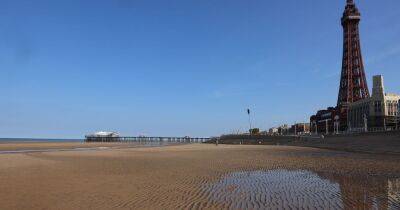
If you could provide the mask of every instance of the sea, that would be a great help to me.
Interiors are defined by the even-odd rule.
[[[37,138],[0,138],[0,143],[13,143],[30,142],[82,142],[85,140],[83,139],[55,139]]]

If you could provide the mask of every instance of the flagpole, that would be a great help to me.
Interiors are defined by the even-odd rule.
[[[249,132],[251,136],[252,133],[252,129],[251,120],[250,109],[247,109],[249,124],[249,129],[250,127]]]

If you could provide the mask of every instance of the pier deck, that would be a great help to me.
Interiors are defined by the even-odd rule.
[[[192,143],[202,143],[210,140],[210,138],[202,138],[182,137],[104,137],[90,136],[86,136],[85,138],[85,142],[171,142]]]

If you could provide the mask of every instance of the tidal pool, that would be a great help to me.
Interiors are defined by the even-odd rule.
[[[400,179],[396,179],[381,177],[365,176],[343,175],[328,173],[319,173],[303,170],[269,170],[265,171],[252,171],[231,173],[225,176],[215,183],[205,186],[207,192],[212,203],[216,203],[230,209],[339,209],[400,209]]]

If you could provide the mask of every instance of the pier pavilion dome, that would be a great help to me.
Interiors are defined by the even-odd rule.
[[[111,132],[101,131],[99,132],[98,132],[91,134],[85,136],[87,137],[119,137],[119,134],[115,132]]]

